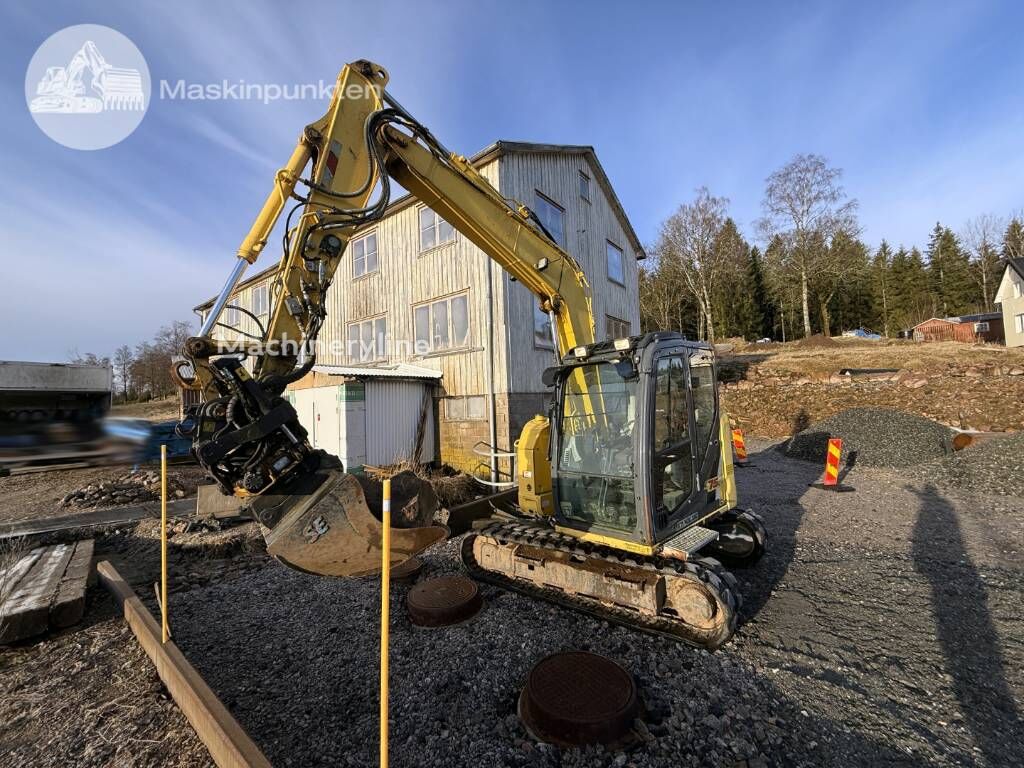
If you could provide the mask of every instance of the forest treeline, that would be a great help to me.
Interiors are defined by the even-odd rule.
[[[701,189],[665,221],[640,275],[641,320],[644,330],[674,329],[692,338],[712,340],[730,337],[784,340],[820,333],[831,335],[862,327],[890,337],[933,316],[943,317],[992,311],[1005,259],[1024,257],[1024,218],[1018,214],[1004,219],[988,214],[973,218],[958,231],[937,222],[922,249],[883,242],[871,249],[860,237],[856,201],[848,197],[839,183],[842,172],[817,155],[800,155],[766,179],[762,216],[751,239],[742,234],[729,214],[728,200]]]

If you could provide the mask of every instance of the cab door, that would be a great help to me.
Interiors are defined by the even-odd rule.
[[[651,420],[649,427],[651,440],[649,472],[650,482],[650,504],[655,542],[661,540],[668,531],[681,525],[690,514],[693,498],[697,489],[695,456],[697,448],[691,417],[692,411],[689,390],[688,355],[685,349],[677,349],[659,354],[653,362],[651,387],[649,391]]]
[[[693,440],[697,485],[695,498],[703,503],[698,506],[705,507],[715,502],[715,490],[708,491],[705,485],[709,479],[717,477],[720,459],[719,420],[719,408],[716,383],[717,377],[714,356],[710,350],[702,348],[691,348],[688,355],[689,387],[693,411]]]

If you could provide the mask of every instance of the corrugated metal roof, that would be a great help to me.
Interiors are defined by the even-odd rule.
[[[406,363],[399,363],[394,365],[374,366],[351,366],[315,365],[313,371],[319,373],[367,379],[382,378],[405,379],[437,380],[442,377],[442,372],[438,370],[417,366]]]

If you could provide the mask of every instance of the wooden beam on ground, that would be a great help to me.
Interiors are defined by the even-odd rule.
[[[0,524],[0,539],[14,538],[93,528],[115,526],[121,524],[127,524],[150,518],[160,520],[160,502],[156,501],[135,505],[91,510],[69,515]],[[168,503],[168,517],[187,518],[194,513],[195,499],[178,499]]]
[[[156,667],[159,676],[175,701],[209,751],[214,762],[221,768],[270,768],[270,763],[240,725],[232,716],[173,642],[162,644],[160,626],[132,589],[121,577],[111,563],[103,561],[96,568],[101,582],[122,606],[125,618],[145,651]]]

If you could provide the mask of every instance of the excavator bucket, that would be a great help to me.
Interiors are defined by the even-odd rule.
[[[379,573],[382,567],[382,523],[372,514],[358,478],[336,469],[318,472],[301,481],[303,486],[277,495],[259,497],[249,508],[263,527],[268,552],[284,564],[297,570],[320,575],[357,577]],[[440,526],[408,528],[393,527],[391,533],[390,561],[393,568],[447,536],[448,530]]]

